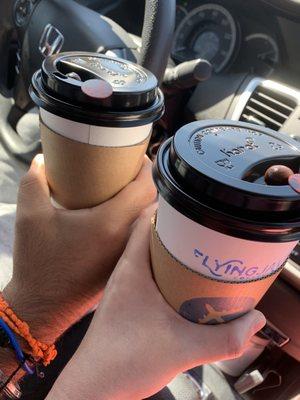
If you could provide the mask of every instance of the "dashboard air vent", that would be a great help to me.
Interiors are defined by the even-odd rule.
[[[256,88],[250,97],[241,115],[240,120],[246,122],[253,123],[270,128],[277,131],[280,130],[283,125],[287,120],[298,104],[294,99],[287,97],[283,94],[272,89],[259,85]]]
[[[294,110],[300,106],[300,92],[297,90],[274,81],[270,80],[265,80],[261,78],[253,78],[248,84],[241,94],[238,103],[236,104],[232,114],[231,119],[237,121],[242,121],[257,124],[277,131],[286,129],[287,122],[295,118]]]

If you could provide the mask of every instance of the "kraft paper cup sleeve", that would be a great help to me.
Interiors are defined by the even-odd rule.
[[[159,289],[166,300],[173,308],[185,318],[193,322],[211,324],[223,323],[239,317],[254,308],[282,270],[281,268],[271,275],[269,275],[262,279],[248,282],[228,282],[216,280],[205,276],[192,270],[180,262],[170,254],[161,241],[156,230],[156,218],[153,217],[151,223],[151,238],[150,247],[153,275]]]
[[[46,174],[53,198],[59,204],[68,209],[76,209],[93,207],[111,198],[136,178],[143,164],[144,158],[151,134],[143,142],[127,147],[108,147],[92,145],[69,139],[56,133],[49,128],[41,121],[40,122],[42,145],[44,153]]]

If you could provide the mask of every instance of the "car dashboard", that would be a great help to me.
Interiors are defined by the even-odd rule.
[[[178,0],[176,30],[172,53],[173,59],[180,62],[197,58],[203,58],[210,61],[216,74],[230,70],[238,72],[246,70],[254,74],[265,76],[271,74],[275,69],[280,68],[281,61],[284,59],[278,23],[275,16],[258,11],[255,6],[245,6],[244,2],[236,1],[206,2]]]
[[[176,29],[172,51],[172,57],[177,62],[197,58],[206,58],[212,63],[215,73],[241,73],[246,72],[257,76],[274,78],[286,83],[294,85],[300,84],[298,73],[299,62],[296,37],[300,35],[300,25],[291,17],[278,12],[278,10],[264,3],[260,0],[254,0],[247,2],[236,0],[207,1],[191,0],[177,0],[177,6]]]
[[[248,2],[237,0],[177,0],[176,25],[171,57],[175,63],[179,63],[196,58],[206,58],[212,63],[215,74],[237,72],[246,72],[265,77],[273,77],[285,83],[300,86],[300,78],[298,72],[300,61],[297,39],[300,35],[300,17],[282,12],[261,0],[252,0]],[[144,0],[118,0],[112,1],[100,0],[80,0],[80,2],[93,8],[115,20],[128,31],[140,37],[142,30]],[[134,15],[130,10],[135,9]]]

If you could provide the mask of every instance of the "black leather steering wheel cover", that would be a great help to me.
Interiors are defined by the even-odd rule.
[[[142,37],[142,46],[141,55],[139,60],[141,65],[155,74],[161,84],[164,74],[167,65],[172,44],[173,35],[175,28],[176,6],[176,0],[146,0],[143,30]]]
[[[72,0],[65,1],[57,0],[41,0],[37,2],[26,25],[20,28],[14,25],[13,18],[13,0],[1,0],[0,12],[5,5],[7,9],[0,21],[6,22],[4,32],[10,35],[12,31],[17,32],[22,45],[21,52],[22,61],[19,74],[14,91],[14,97],[16,106],[25,113],[30,107],[31,101],[27,90],[30,84],[31,76],[40,66],[42,58],[38,51],[38,45],[43,30],[47,23],[51,23],[65,34],[66,26],[72,26],[65,38],[66,46],[63,47],[62,51],[83,50],[93,51],[119,49],[129,49],[127,58],[133,61],[137,52],[137,46],[128,33],[113,21],[106,17],[101,16],[96,12],[85,7]],[[161,80],[168,60],[175,23],[176,0],[146,0],[144,28],[143,32],[145,49],[142,49],[142,59],[145,65]],[[40,143],[27,145],[8,123],[0,117],[0,136],[5,147],[16,157],[29,163],[35,153],[40,150]],[[2,35],[6,43],[8,43],[7,37]],[[7,55],[9,49],[5,48]],[[77,32],[73,30],[77,27]],[[5,66],[6,62],[1,64]]]
[[[128,48],[129,49],[135,49],[136,45],[126,31],[113,21],[97,12],[86,7],[72,0],[41,0],[34,9],[29,23],[24,31],[20,31],[19,34],[22,45],[21,55],[22,63],[19,76],[20,80],[24,82],[24,91],[21,85],[17,84],[17,88],[21,88],[21,93],[15,92],[15,102],[20,109],[26,110],[31,101],[28,92],[32,76],[40,67],[44,58],[39,50],[40,40],[46,25],[50,24],[61,32],[64,38],[63,46],[61,51],[79,51],[104,52],[108,50]]]

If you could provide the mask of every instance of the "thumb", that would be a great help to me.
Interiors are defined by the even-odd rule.
[[[139,281],[152,280],[150,264],[150,231],[151,219],[157,207],[157,204],[153,204],[144,210],[134,225],[133,230],[130,237],[121,259],[128,261],[124,264],[123,262],[118,263],[117,270],[124,269],[133,276],[135,281]]]
[[[184,320],[189,326],[187,333],[185,329],[185,341],[188,341],[189,347],[185,343],[185,347],[189,348],[187,357],[193,366],[229,359],[237,358],[242,355],[249,341],[265,324],[266,320],[263,314],[257,310],[253,310],[243,316],[230,322],[218,325],[197,325]]]
[[[22,204],[22,208],[24,209],[28,208],[28,210],[32,209],[45,208],[51,207],[50,196],[50,192],[46,177],[45,172],[44,158],[42,154],[38,154],[33,160],[29,169],[25,176],[21,179],[18,196],[18,203]]]

